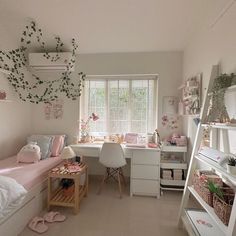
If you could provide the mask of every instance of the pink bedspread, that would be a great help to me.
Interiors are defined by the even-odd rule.
[[[17,163],[16,159],[16,155],[2,160],[0,160],[0,175],[2,175],[10,177],[14,179],[20,184],[24,186],[27,190],[31,189],[32,187],[46,179],[49,170],[59,164],[63,160],[59,157],[51,157],[47,159],[39,161],[40,162],[30,164],[22,163]]]

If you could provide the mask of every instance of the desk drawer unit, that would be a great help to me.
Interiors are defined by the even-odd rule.
[[[155,196],[159,198],[160,196],[160,153],[158,150],[142,149],[140,150],[133,150],[131,162],[131,178],[130,195],[138,195]]]
[[[160,182],[156,180],[149,180],[133,179],[132,182],[133,194],[137,195],[150,196],[155,196],[159,197],[160,193]]]
[[[159,176],[160,176],[159,172],[159,168],[157,168],[156,164],[155,166],[149,165],[133,165],[132,168],[132,178],[143,179],[159,180]]]
[[[143,149],[139,149],[141,150],[134,150],[133,153],[132,160],[132,164],[137,164],[154,165],[159,165],[160,159],[160,152],[155,151],[151,150]]]

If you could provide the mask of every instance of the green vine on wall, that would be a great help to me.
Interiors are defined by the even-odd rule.
[[[4,69],[10,72],[7,78],[22,101],[29,101],[32,103],[38,103],[42,102],[46,103],[57,99],[59,92],[65,94],[68,99],[76,100],[81,94],[84,80],[86,75],[82,72],[78,72],[76,80],[72,80],[72,68],[74,67],[76,60],[76,53],[78,45],[73,37],[71,42],[72,48],[72,56],[68,62],[66,70],[62,72],[59,78],[52,80],[43,80],[38,76],[32,73],[32,78],[30,82],[26,78],[26,74],[31,72],[29,68],[28,67],[28,59],[27,55],[29,51],[34,38],[35,38],[45,58],[53,62],[54,62],[60,59],[59,53],[63,52],[63,48],[64,44],[58,36],[55,37],[56,44],[55,48],[56,54],[50,54],[43,39],[43,35],[42,30],[38,27],[34,21],[31,21],[29,25],[27,25],[22,33],[21,40],[20,38],[21,45],[19,48],[5,52],[0,50],[0,68]],[[29,70],[27,73],[27,68]]]

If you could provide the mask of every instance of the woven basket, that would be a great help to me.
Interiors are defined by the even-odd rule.
[[[194,173],[193,184],[193,186],[196,191],[206,203],[212,207],[213,205],[213,195],[205,185],[207,184],[203,182],[200,179],[198,174],[196,173]]]
[[[213,204],[214,210],[216,214],[225,225],[228,225],[231,213],[233,201],[234,199],[234,194],[230,193],[224,193],[224,196],[225,200],[223,200],[220,198],[215,194],[213,196]]]
[[[201,175],[205,175],[207,178],[208,174],[210,176],[215,175],[214,172],[208,171],[197,171],[194,173],[193,180],[193,186],[196,191],[200,196],[209,206],[213,207],[213,192],[212,194],[206,185],[206,182],[202,181],[200,177]],[[219,177],[219,179],[215,179],[215,183],[216,182],[220,185],[222,185],[222,181]]]

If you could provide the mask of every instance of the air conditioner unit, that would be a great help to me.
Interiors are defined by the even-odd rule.
[[[53,53],[49,53],[49,56],[51,57],[47,58],[45,57],[45,53],[29,53],[29,66],[38,71],[52,71],[50,70],[57,71],[65,71],[72,57],[72,53],[70,52],[63,52],[57,53],[51,52]],[[69,70],[73,71],[74,69],[74,67]],[[56,58],[59,58],[56,60],[52,60]]]

